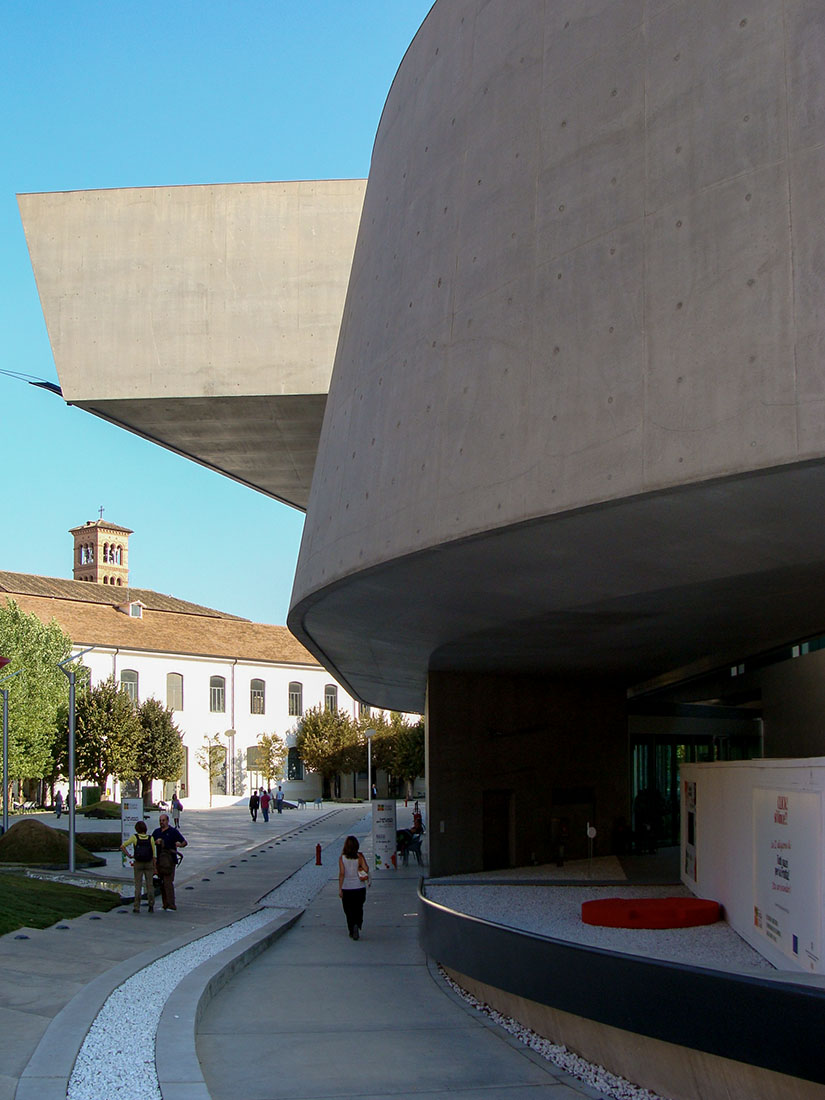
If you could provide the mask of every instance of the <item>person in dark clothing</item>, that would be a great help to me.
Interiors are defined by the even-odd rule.
[[[253,822],[257,822],[257,816],[260,803],[260,799],[256,788],[254,789],[249,800],[249,810]]]
[[[159,816],[159,827],[152,832],[157,852],[156,858],[157,870],[160,881],[163,910],[176,910],[174,883],[175,871],[180,858],[176,849],[187,847],[187,842],[179,830],[169,824],[169,815],[162,812]]]

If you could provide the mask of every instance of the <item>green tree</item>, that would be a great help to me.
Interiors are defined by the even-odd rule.
[[[264,734],[259,737],[257,746],[258,750],[258,769],[264,777],[266,787],[269,788],[272,780],[283,775],[283,768],[287,753],[287,747],[284,739],[274,732],[273,734]]]
[[[364,715],[358,721],[359,732],[366,742],[366,729],[372,728],[375,732],[372,741],[372,763],[375,768],[383,770],[396,779],[406,782],[410,794],[412,783],[417,776],[424,774],[425,761],[423,720],[411,725],[400,712],[391,712],[388,718],[385,713],[378,712],[370,715]],[[364,749],[364,759],[360,770],[366,769],[366,749]]]
[[[226,765],[227,750],[221,739],[221,735],[217,733],[213,735],[205,735],[203,747],[195,752],[195,758],[198,765],[208,773],[209,805],[211,808],[212,802],[213,786],[224,773]]]
[[[151,804],[151,785],[153,779],[168,781],[178,780],[183,772],[185,754],[181,734],[173,719],[173,712],[162,705],[156,698],[149,697],[137,709],[140,732],[135,742],[126,768],[120,774],[122,778],[139,778],[141,785],[141,792],[146,808]]]
[[[13,599],[0,605],[0,654],[11,659],[1,674],[21,673],[5,686],[9,689],[8,719],[9,741],[8,750],[9,776],[14,779],[38,778],[51,774],[53,767],[54,730],[59,708],[68,699],[68,681],[57,665],[71,654],[71,641],[54,621],[44,624],[35,614],[26,614]]]
[[[393,775],[407,783],[407,795],[412,795],[412,785],[416,777],[425,775],[425,733],[423,720],[419,720],[416,724],[410,725],[398,716],[400,720],[397,725],[394,741],[394,747],[391,771]]]
[[[127,778],[134,776],[134,756],[141,729],[136,707],[128,692],[115,682],[114,677],[110,677],[105,681],[76,693],[76,731],[75,770],[79,778],[88,780],[105,789],[109,775]]]
[[[357,770],[363,753],[363,740],[354,721],[343,710],[330,710],[320,706],[307,710],[298,727],[295,744],[301,759],[308,769],[321,775],[329,781],[341,773]]]
[[[375,732],[372,738],[371,757],[373,768],[392,773],[392,766],[395,732],[394,728],[383,712],[379,711],[371,714],[364,714],[357,721],[360,743],[362,747],[362,757],[358,762],[358,771],[366,771],[368,757],[366,731],[371,728]]]

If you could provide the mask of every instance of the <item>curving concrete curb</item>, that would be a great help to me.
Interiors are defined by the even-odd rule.
[[[202,1014],[211,1000],[236,973],[248,965],[294,924],[305,910],[287,910],[282,917],[231,945],[194,969],[178,985],[167,1000],[160,1017],[155,1048],[156,1069],[162,1097],[166,1100],[210,1100],[196,1049],[197,1030]]]

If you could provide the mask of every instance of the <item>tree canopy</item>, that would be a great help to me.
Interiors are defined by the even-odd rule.
[[[298,727],[295,744],[301,759],[308,769],[329,778],[339,773],[367,771],[367,743],[366,730],[373,729],[371,756],[373,766],[409,784],[418,776],[424,774],[424,737],[423,720],[411,726],[399,712],[393,712],[388,716],[381,712],[365,715],[356,722],[344,712],[317,707],[307,711]]]
[[[424,731],[423,719],[411,725],[400,712],[391,712],[388,717],[383,713],[379,712],[359,718],[359,730],[366,741],[366,730],[371,728],[376,731],[372,739],[372,764],[398,779],[411,785],[416,777],[424,774],[425,766]],[[362,767],[366,769],[366,755]]]
[[[68,696],[68,681],[57,665],[71,654],[71,640],[54,621],[44,624],[35,614],[26,614],[13,599],[0,605],[0,654],[11,659],[0,674],[5,677],[17,672],[22,673],[3,686],[8,687],[9,776],[17,779],[41,777],[53,771],[54,728],[60,706],[66,703]]]
[[[266,787],[269,788],[272,780],[282,776],[284,764],[287,754],[287,747],[284,739],[276,733],[262,734],[258,740],[257,746],[258,751],[256,755],[257,770],[263,775]]]
[[[135,754],[141,728],[136,706],[126,690],[116,683],[112,676],[96,685],[77,692],[75,711],[75,770],[78,778],[86,779],[105,789],[109,775],[125,778],[136,777]]]
[[[298,727],[295,744],[301,759],[309,770],[319,773],[327,779],[339,773],[352,771],[358,768],[363,749],[363,740],[355,723],[344,711],[329,709],[319,706],[306,711]]]
[[[140,778],[141,790],[145,805],[151,801],[151,780],[178,781],[183,771],[185,755],[180,731],[174,721],[173,712],[162,705],[156,698],[150,697],[139,706],[137,713],[140,731],[127,766],[128,772],[122,772],[123,778]]]

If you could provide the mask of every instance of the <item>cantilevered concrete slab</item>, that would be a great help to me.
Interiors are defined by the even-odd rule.
[[[365,180],[340,180],[144,188],[20,195],[19,205],[64,399],[272,496],[302,508],[306,505],[365,189]]]

